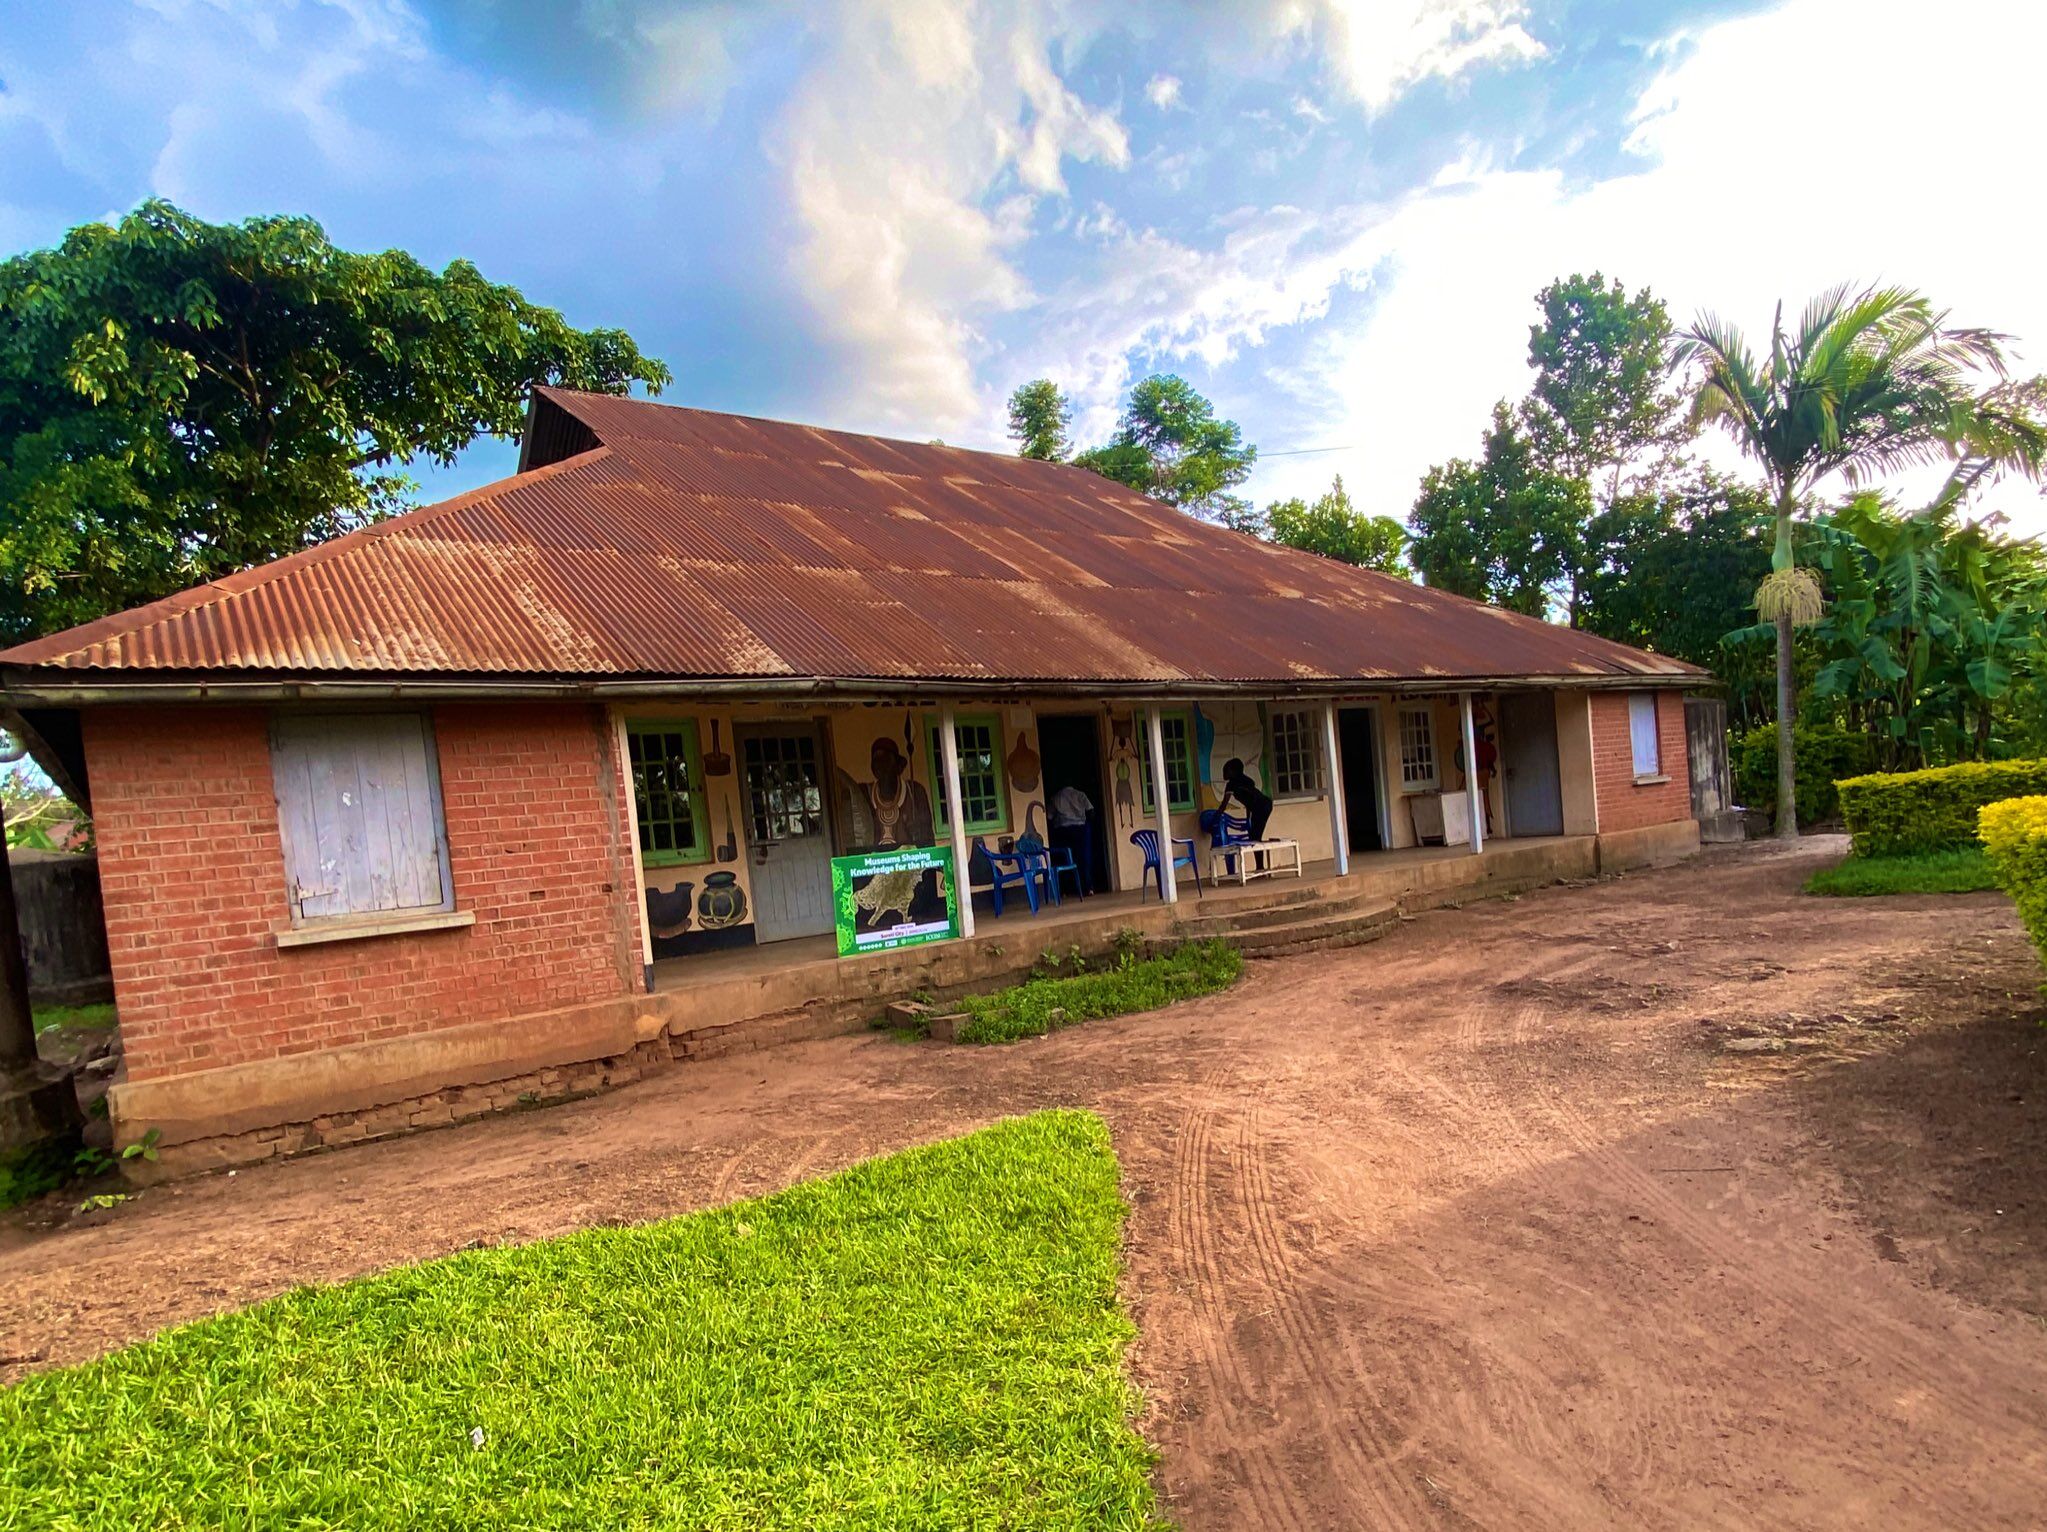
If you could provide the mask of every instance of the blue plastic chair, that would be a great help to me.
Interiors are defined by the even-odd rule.
[[[1076,880],[1076,894],[1085,894],[1079,884],[1079,870],[1074,861],[1070,848],[1049,846],[1032,832],[1027,832],[1016,839],[1016,851],[1042,862],[1045,889],[1055,907],[1062,903],[1060,881],[1062,873],[1072,872]]]
[[[1216,809],[1203,810],[1200,816],[1201,827],[1210,834],[1211,855],[1217,855],[1229,865],[1233,877],[1237,874],[1238,860],[1244,853],[1230,848],[1251,845],[1249,817],[1230,814]]]
[[[1085,899],[1087,890],[1071,847],[1067,846],[1047,847],[1046,854],[1052,894],[1055,903],[1060,902],[1061,880],[1067,873],[1073,876],[1076,895]]]
[[[981,837],[976,837],[974,844],[986,860],[991,874],[990,896],[993,914],[998,918],[1002,915],[1005,901],[1003,890],[1007,887],[1022,886],[1033,916],[1040,911],[1040,883],[1049,878],[1049,866],[1042,849],[1032,853],[1020,847],[1012,852],[990,851]]]
[[[1139,848],[1144,858],[1144,866],[1140,880],[1141,896],[1148,879],[1155,880],[1163,900],[1163,877],[1160,858],[1160,839],[1157,830],[1143,829],[1130,832],[1130,842]],[[1175,838],[1172,843],[1175,848],[1185,846],[1185,854],[1175,851],[1172,864],[1176,871],[1183,866],[1191,871],[1198,894],[1203,891],[1195,855],[1195,842],[1190,838]]]

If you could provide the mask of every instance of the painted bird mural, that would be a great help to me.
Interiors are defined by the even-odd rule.
[[[910,905],[915,899],[924,869],[912,868],[879,873],[854,894],[854,904],[863,914],[870,927],[882,925],[882,916],[892,911],[907,921]]]

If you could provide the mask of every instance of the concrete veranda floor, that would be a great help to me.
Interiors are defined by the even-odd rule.
[[[994,917],[984,896],[977,903],[976,932],[966,945],[985,950],[1013,945],[1020,934],[1038,941],[1058,931],[1100,928],[1137,913],[1161,913],[1161,898],[1155,890],[1101,892],[1081,899],[1067,892],[1060,904],[1045,903],[1034,913],[1019,891],[1007,897],[1003,916]],[[833,936],[821,935],[659,960],[653,965],[656,992],[694,988],[710,981],[776,974],[814,965],[821,975],[839,963]],[[1218,884],[1209,878],[1205,860],[1200,889],[1181,871],[1177,911],[1183,918],[1259,907],[1283,900],[1313,901],[1346,892],[1353,886],[1337,878],[1331,860],[1306,860],[1300,878],[1278,876]],[[1351,865],[1355,883],[1385,884],[1389,895],[1420,867],[1474,860],[1467,846],[1428,846],[1357,854]],[[1510,852],[1589,841],[1585,836],[1489,840],[1486,858],[1496,864]]]

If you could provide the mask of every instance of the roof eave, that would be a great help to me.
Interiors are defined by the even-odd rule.
[[[1698,689],[1716,684],[1709,672],[1690,668],[1665,672],[1635,672],[1267,678],[1263,680],[1131,679],[1108,681],[1043,678],[954,678],[699,676],[529,676],[232,674],[93,674],[76,670],[0,669],[0,698],[12,706],[77,707],[162,703],[223,705],[331,701],[629,700],[689,697],[738,701],[801,698],[884,702],[909,697],[1055,697],[1102,701],[1199,700],[1246,695],[1324,699],[1367,694],[1420,694],[1533,689],[1599,690]]]

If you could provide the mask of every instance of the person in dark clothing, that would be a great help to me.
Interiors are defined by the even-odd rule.
[[[1253,842],[1265,839],[1265,831],[1273,809],[1273,800],[1246,773],[1244,764],[1240,758],[1231,758],[1223,767],[1224,794],[1219,805],[1220,812],[1230,813],[1230,805],[1235,802],[1248,822],[1248,836]]]

